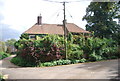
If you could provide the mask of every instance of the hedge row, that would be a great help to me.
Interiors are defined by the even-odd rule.
[[[44,65],[47,66],[60,65],[58,64],[61,60],[59,59],[63,59],[62,60],[62,64],[69,64],[69,59],[70,61],[75,60],[80,60],[80,61],[84,59],[87,61],[96,61],[108,59],[119,58],[119,50],[118,52],[119,47],[117,42],[111,39],[109,39],[103,38],[103,39],[91,37],[86,37],[78,35],[75,35],[69,34],[67,38],[67,41],[65,41],[64,40],[62,36],[54,35],[49,35],[45,36],[42,38],[38,40],[21,39],[16,42],[15,45],[16,49],[18,50],[17,52],[17,56],[16,60],[11,62],[16,63],[17,60],[18,65],[23,66],[40,66]],[[66,55],[68,60],[66,61],[65,58],[65,52],[64,41],[67,45],[67,55]],[[56,64],[52,62],[58,62]]]

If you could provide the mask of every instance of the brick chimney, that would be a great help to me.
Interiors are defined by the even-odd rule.
[[[37,23],[38,25],[42,25],[42,17],[40,13],[40,16],[37,17]]]

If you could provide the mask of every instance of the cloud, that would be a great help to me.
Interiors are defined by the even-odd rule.
[[[4,40],[13,39],[11,38],[15,39],[19,39],[19,37],[21,33],[20,32],[15,30],[16,29],[8,28],[10,27],[4,24],[3,26],[2,24],[2,32],[1,36],[2,34],[2,39],[0,40],[6,41]]]
[[[0,15],[0,41],[4,41],[9,39],[13,39],[11,38],[15,39],[19,39],[20,34],[21,36],[21,31],[17,30],[15,30],[15,29],[10,26],[12,25],[8,25],[6,22],[6,24],[2,22],[5,18],[4,14],[1,12]],[[7,1],[5,0],[0,0],[0,11],[4,11],[4,1]]]
[[[0,30],[1,32],[0,37],[3,37],[0,39],[4,40],[12,38],[19,38],[20,34],[27,30],[28,29],[32,26],[37,22],[37,17],[41,12],[43,20],[42,22],[45,23],[52,23],[50,24],[57,23],[62,23],[63,19],[63,7],[62,3],[53,3],[41,0],[0,0],[0,25],[2,28]],[[90,1],[82,1],[78,3],[66,3],[66,9],[67,7],[66,13],[66,17],[68,24],[69,22],[74,23],[81,27],[85,29],[85,27],[86,21],[82,21],[82,18],[85,14],[86,7],[89,5]],[[58,13],[59,15],[57,18]],[[72,15],[72,19],[71,17]]]
[[[21,32],[17,30],[10,28],[10,26],[6,24],[4,24],[0,22],[0,41],[3,41],[14,38],[15,39],[19,39],[19,37],[21,34]],[[0,13],[0,21],[4,19],[4,18]]]
[[[26,30],[36,23],[37,17],[40,13],[41,13],[43,17],[42,22],[45,23],[52,23],[50,24],[57,23],[62,23],[63,19],[63,7],[62,3],[53,3],[42,0],[3,0],[4,6],[3,4],[4,8],[2,11],[3,17],[4,15],[4,20],[1,21],[5,24],[7,24],[11,26],[9,27],[17,30],[24,31]],[[68,22],[71,22],[79,25],[80,27],[85,28],[85,26],[86,22],[81,19],[84,16],[86,7],[89,5],[90,1],[80,1],[82,2],[74,3],[66,3],[66,8],[68,8],[68,9],[71,14],[73,18],[70,17],[68,12],[66,10],[66,17]],[[57,15],[59,12],[60,11],[59,17],[57,17]],[[56,12],[56,13],[54,16],[53,14]]]
[[[17,39],[18,39],[21,33],[18,31],[9,27],[9,26],[5,24],[1,24],[2,26],[2,35],[1,33],[2,37],[2,40],[7,40],[12,38]]]

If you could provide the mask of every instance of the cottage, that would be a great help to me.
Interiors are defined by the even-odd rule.
[[[29,28],[27,31],[23,32],[29,35],[29,38],[34,38],[37,36],[35,35],[40,35],[53,34],[64,35],[64,28],[62,24],[43,24],[42,21],[42,16],[41,15],[37,17],[37,23],[30,28]],[[67,23],[66,25],[67,33],[69,33],[69,32],[74,34],[87,33],[91,33],[89,31],[85,31],[85,30],[79,27],[73,23]]]

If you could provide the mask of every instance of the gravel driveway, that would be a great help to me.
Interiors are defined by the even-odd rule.
[[[118,59],[112,60],[103,61],[90,63],[83,63],[67,65],[60,66],[48,67],[27,67],[25,68],[16,66],[8,61],[13,57],[15,56],[10,56],[12,57],[5,58],[4,60],[0,60],[0,69],[1,69],[3,74],[7,76],[8,76],[9,79],[111,79],[118,78]]]

